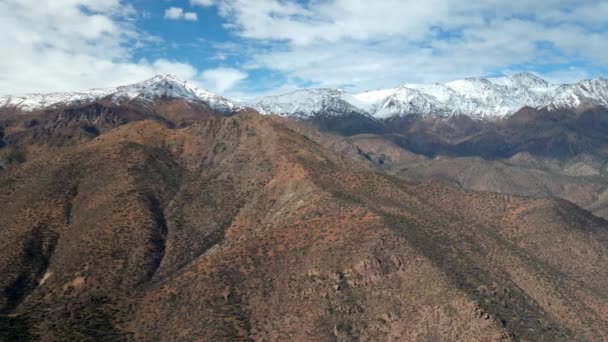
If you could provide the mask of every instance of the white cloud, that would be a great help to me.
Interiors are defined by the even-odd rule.
[[[217,68],[204,71],[200,76],[201,82],[205,87],[217,93],[223,93],[235,87],[240,82],[247,78],[249,76],[243,72],[236,69],[230,68]]]
[[[591,77],[588,71],[580,68],[574,67],[567,67],[569,68],[549,72],[539,75],[548,81],[558,84],[561,83],[572,83],[577,82],[583,79],[587,79]]]
[[[197,13],[191,12],[187,12],[185,13],[184,14],[184,19],[188,21],[196,21],[198,20],[198,16]]]
[[[165,10],[165,19],[174,20],[178,20],[197,21],[198,17],[197,13],[191,12],[184,12],[183,8],[175,7],[171,7]]]
[[[0,4],[0,30],[3,34],[0,44],[2,55],[0,59],[0,94],[9,94],[30,92],[75,91],[96,87],[113,86],[140,81],[160,73],[171,73],[185,79],[194,79],[200,73],[193,66],[165,59],[133,61],[134,47],[147,45],[156,40],[152,37],[147,36],[133,26],[132,19],[136,14],[132,7],[127,5],[120,0],[2,0]]]
[[[356,90],[392,86],[400,82],[438,82],[468,76],[492,73],[517,65],[530,71],[548,64],[566,64],[571,60],[600,66],[608,64],[608,35],[603,14],[608,8],[604,0],[473,0],[464,2],[459,0],[427,0],[423,2],[411,0],[349,0],[309,1],[305,4],[292,0],[224,0],[217,3],[219,12],[227,21],[226,27],[245,39],[265,44],[272,42],[272,46],[259,49],[248,62],[249,68],[266,68],[282,72],[290,78],[308,81],[317,86],[341,86],[354,84]]]
[[[237,30],[245,38],[286,40],[296,44],[309,44],[319,41],[333,42],[345,39],[356,39],[361,40],[373,38],[380,35],[405,34],[412,40],[424,36],[432,25],[440,23],[441,19],[447,16],[448,8],[443,0],[410,1],[394,0],[373,1],[359,0],[312,1],[307,7],[294,1],[260,0],[253,3],[247,0],[226,0],[220,3],[220,13],[230,21],[231,27]]]
[[[217,92],[245,95],[266,86],[257,84],[244,72],[230,67],[236,59],[247,70],[261,68],[276,71],[282,75],[276,83],[277,91],[290,90],[300,84],[331,87],[338,86],[356,90],[393,86],[401,82],[440,82],[462,77],[498,72],[502,70],[521,71],[554,70],[543,74],[552,80],[569,81],[582,75],[595,76],[584,65],[605,69],[608,64],[608,36],[605,20],[608,2],[599,0],[469,0],[427,0],[423,2],[411,0],[311,0],[304,4],[294,0],[190,0],[191,6],[213,6],[225,20],[225,27],[239,38],[219,44],[209,43],[212,58],[227,67],[201,72],[189,64],[166,59],[152,60],[134,60],[135,50],[157,42],[161,39],[148,36],[134,25],[138,13],[123,0],[0,0],[0,52],[0,94],[36,91],[67,91],[116,85],[138,81],[158,73],[173,73],[183,78],[195,80]],[[198,14],[173,6],[166,11],[167,19],[198,20]],[[544,69],[545,64],[565,65],[564,70]],[[579,64],[568,68],[573,60]]]
[[[165,17],[166,19],[177,20],[182,19],[184,15],[184,12],[182,8],[174,7],[172,7],[165,10]]]
[[[213,0],[190,0],[190,4],[193,6],[194,6],[198,5],[207,7],[210,6],[214,5],[215,1]]]

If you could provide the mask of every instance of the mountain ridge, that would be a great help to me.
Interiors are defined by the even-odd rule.
[[[170,75],[158,75],[145,81],[124,86],[78,92],[14,95],[0,96],[0,110],[12,109],[27,112],[84,104],[108,98],[117,104],[135,100],[149,102],[162,97],[180,98],[190,102],[205,103],[214,110],[223,113],[232,113],[249,106],[264,114],[273,114],[307,120],[320,116],[337,118],[354,114],[381,121],[393,118],[412,116],[427,118],[445,118],[457,115],[465,115],[477,120],[498,120],[511,116],[527,106],[536,109],[546,108],[550,110],[573,109],[586,102],[608,108],[608,80],[604,78],[589,79],[570,84],[553,84],[529,72],[500,77],[470,77],[445,83],[424,84],[404,83],[395,88],[380,89],[351,94],[341,89],[327,88],[314,88],[300,89],[289,93],[264,97],[244,103],[239,103],[202,89],[191,83]]]
[[[489,119],[499,119],[510,116],[525,107],[540,109],[546,107],[553,109],[565,108],[570,109],[575,108],[588,98],[597,105],[608,106],[608,80],[601,78],[586,80],[571,84],[552,84],[537,76],[529,73],[522,73],[501,77],[471,77],[446,83],[422,84],[404,83],[395,88],[380,89],[352,94],[339,90],[341,99],[373,117],[380,120],[405,116],[438,117],[443,118],[456,115],[463,115],[482,120]],[[299,116],[277,104],[290,94],[262,98],[251,103],[252,107],[284,116]],[[321,109],[316,108],[308,112],[306,116],[312,116]],[[276,101],[277,105],[272,106],[272,101]]]
[[[191,83],[168,74],[160,74],[144,81],[128,85],[101,89],[93,89],[83,92],[62,92],[42,94],[38,93],[19,95],[7,95],[0,98],[0,108],[13,108],[27,112],[89,103],[108,98],[118,105],[133,100],[142,100],[147,103],[163,97],[179,98],[191,102],[198,102],[205,103],[214,110],[223,113],[228,113],[240,110],[243,107],[223,97],[200,88]]]

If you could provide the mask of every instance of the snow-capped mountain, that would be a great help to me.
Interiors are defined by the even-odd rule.
[[[350,95],[340,90],[330,89],[310,89],[279,96],[266,97],[254,103],[253,107],[264,113],[270,113],[301,118],[309,117],[319,113],[337,115],[343,107],[351,113],[356,107],[358,112],[367,113],[378,119],[385,119],[397,116],[417,115],[424,117],[448,117],[454,115],[465,115],[478,119],[488,119],[499,118],[510,115],[527,106],[535,108],[575,108],[585,99],[599,105],[608,106],[608,80],[602,78],[582,81],[574,84],[552,84],[530,73],[521,73],[503,77],[473,77],[441,84],[415,84],[407,83],[395,88],[375,90]]]
[[[441,84],[418,84],[406,83],[397,87],[350,94],[338,89],[323,88],[298,90],[284,95],[266,97],[252,102],[251,106],[264,114],[274,114],[304,119],[320,116],[337,118],[344,115],[361,115],[381,120],[393,117],[414,115],[424,117],[448,117],[454,115],[465,115],[478,119],[493,119],[510,115],[525,107],[557,109],[578,107],[583,101],[608,107],[608,80],[601,78],[583,81],[573,84],[552,84],[532,74],[523,73],[502,77],[473,77]],[[145,104],[164,97],[183,99],[190,102],[206,104],[218,112],[231,113],[245,108],[234,102],[170,75],[159,75],[148,80],[130,85],[104,89],[95,89],[84,92],[37,94],[0,97],[0,108],[14,108],[25,112],[43,109],[77,105],[105,99],[121,104],[136,100]]]
[[[493,78],[487,78],[477,77],[454,81],[443,84],[404,84],[396,89],[387,98],[379,99],[372,107],[372,113],[379,118],[385,118],[394,116],[413,115],[440,117],[461,114],[479,118],[494,118],[509,115],[526,106],[535,107],[541,107],[549,105],[552,97],[559,86],[551,84],[532,74],[517,74],[512,76]],[[368,92],[354,95],[360,99],[374,99]],[[382,90],[374,93],[385,94]]]
[[[570,85],[562,85],[558,87],[548,106],[551,108],[576,107],[581,104],[583,100],[587,99],[596,104],[608,107],[608,80],[603,78],[597,78],[599,79],[586,80]]]
[[[242,108],[238,105],[220,96],[199,88],[193,84],[179,79],[171,75],[158,75],[148,80],[130,85],[103,89],[95,89],[85,92],[75,92],[42,94],[12,95],[0,97],[0,108],[15,108],[26,112],[49,108],[69,106],[83,104],[104,99],[109,99],[118,104],[125,103],[134,100],[140,100],[144,102],[151,102],[160,98],[179,98],[191,102],[205,103],[214,110],[224,113],[234,112]]]
[[[438,105],[436,98],[423,91],[410,87],[404,85],[398,88],[391,94],[372,105],[371,110],[375,117],[382,119],[389,118],[395,116],[395,113],[432,113],[443,116],[450,113],[444,113],[447,109]]]
[[[357,114],[368,115],[366,111],[357,107],[348,101],[348,96],[344,91],[337,89],[317,88],[315,89],[307,89],[295,91],[284,95],[266,97],[252,103],[252,106],[262,114],[275,114],[283,116],[289,116],[304,119],[311,118],[317,115],[332,116],[338,116],[348,114]]]

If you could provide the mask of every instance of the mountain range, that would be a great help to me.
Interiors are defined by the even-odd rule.
[[[0,97],[0,108],[18,110],[28,112],[40,110],[79,105],[90,103],[104,99],[120,104],[135,101],[139,101],[144,104],[160,97],[183,99],[188,102],[204,104],[219,112],[228,113],[241,109],[238,105],[220,96],[207,91],[171,75],[158,75],[150,79],[135,84],[104,89],[94,89],[84,92],[13,95],[4,96]]]
[[[369,116],[379,120],[384,120],[399,116],[416,116],[442,118],[458,115],[465,115],[475,119],[497,119],[512,115],[524,107],[556,109],[573,109],[585,102],[608,107],[608,80],[601,78],[585,80],[572,84],[552,84],[532,74],[521,73],[503,77],[473,77],[441,84],[415,84],[405,83],[398,87],[351,94],[339,89],[323,88],[304,89],[281,95],[267,97],[240,104],[199,88],[193,84],[169,75],[160,75],[140,83],[108,89],[94,89],[87,92],[15,95],[0,97],[0,108],[12,108],[24,111],[33,111],[48,108],[81,104],[107,98],[118,103],[138,99],[144,101],[158,96],[183,98],[191,102],[203,102],[219,112],[230,113],[246,106],[254,108],[263,114],[274,114],[305,119],[313,117],[318,114],[329,116],[349,115],[354,113]]]
[[[312,117],[320,113],[329,113],[334,116],[343,113],[359,112],[380,120],[390,119],[394,117],[414,115],[430,118],[445,118],[456,115],[465,115],[475,119],[497,119],[512,115],[524,107],[557,109],[562,108],[574,109],[585,101],[604,106],[608,105],[608,80],[602,78],[581,81],[574,84],[552,84],[532,74],[524,73],[504,77],[492,78],[477,77],[454,81],[443,84],[404,84],[396,88],[378,90],[352,94],[336,89],[305,89],[283,95],[264,98],[253,102],[252,106],[262,113],[302,117]]]
[[[0,109],[0,260],[0,340],[17,341],[111,340],[246,341],[284,340],[303,341],[409,340],[422,341],[592,341],[608,339],[608,220],[608,173],[608,115],[600,79],[556,87],[527,74],[498,79],[469,79],[456,83],[485,85],[478,95],[507,109],[511,93],[494,91],[515,88],[522,94],[531,94],[530,88],[571,89],[551,105],[527,103],[521,108],[498,115],[483,115],[478,112],[401,112],[399,88],[361,95],[334,90],[309,90],[259,100],[247,107],[166,75],[129,86],[79,93],[2,97]],[[388,108],[399,108],[394,116],[381,114]],[[513,86],[519,78],[526,86]]]

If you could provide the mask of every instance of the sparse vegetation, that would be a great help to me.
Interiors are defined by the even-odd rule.
[[[9,164],[17,164],[24,163],[26,160],[26,154],[24,150],[20,148],[16,147],[9,147],[5,153],[4,159],[5,163]]]
[[[71,140],[70,144],[49,147],[41,143],[29,150],[22,166],[4,169],[0,184],[0,283],[4,296],[0,295],[0,339],[21,334],[53,340],[387,340],[391,339],[480,340],[595,340],[608,338],[607,323],[596,311],[608,308],[608,266],[607,223],[566,202],[468,191],[439,184],[414,185],[372,168],[355,149],[356,161],[344,159],[270,118],[244,113],[233,118],[207,117],[181,129],[155,121],[138,121],[100,132],[102,139]],[[393,154],[369,153],[371,160],[393,160]],[[39,130],[44,121],[30,128]]]

